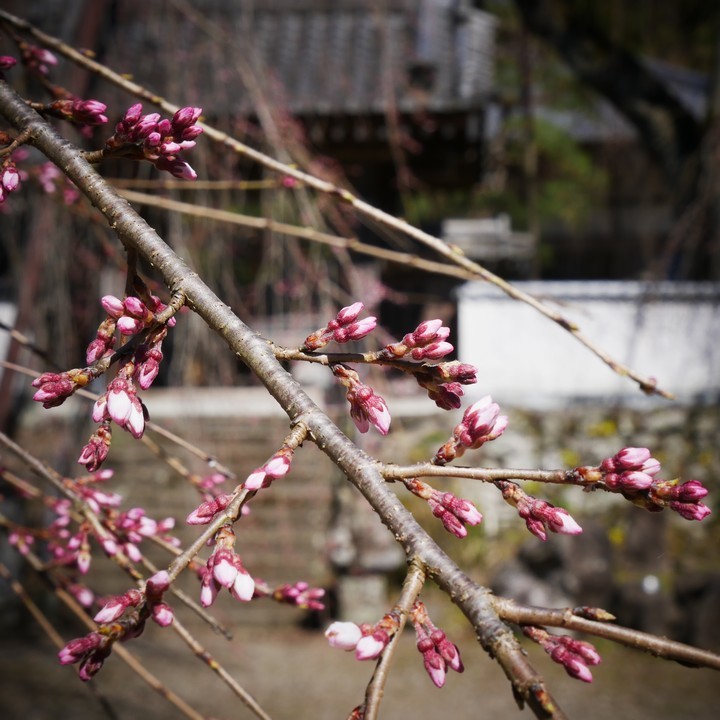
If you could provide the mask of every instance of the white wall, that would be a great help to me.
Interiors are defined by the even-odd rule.
[[[16,314],[16,307],[13,303],[0,302],[0,320],[7,326],[12,328],[14,326]],[[6,358],[11,338],[10,333],[6,330],[0,327],[0,359],[5,360]],[[0,378],[5,370],[0,366]]]
[[[614,358],[646,376],[655,376],[662,387],[676,394],[680,401],[711,400],[720,394],[720,284],[702,283],[579,282],[519,282],[516,286],[541,299],[579,325],[585,335]],[[490,392],[497,400],[525,406],[537,406],[577,399],[614,401],[642,397],[635,383],[614,373],[568,333],[527,305],[512,300],[488,283],[467,283],[458,292],[458,327],[460,359],[479,367],[478,384],[471,391],[472,395]]]

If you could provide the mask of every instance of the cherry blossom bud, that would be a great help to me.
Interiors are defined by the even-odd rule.
[[[75,385],[66,373],[44,373],[32,382],[32,386],[38,388],[37,392],[32,396],[34,401],[41,402],[46,409],[60,405],[75,391]]]
[[[126,383],[120,380],[116,380],[110,385],[115,385],[107,393],[107,412],[112,420],[122,427],[124,427],[130,415],[132,408],[132,401],[130,395],[125,389]]]
[[[351,416],[361,434],[367,432],[371,423],[383,435],[387,435],[392,420],[386,403],[383,398],[375,394],[373,390],[368,386],[358,383],[355,387],[348,391],[347,398],[351,406]]]
[[[157,572],[146,581],[146,594],[155,597],[155,596],[160,597],[170,586],[169,573],[165,570]]]
[[[222,549],[215,552],[213,556],[213,560],[212,571],[214,579],[221,585],[228,588],[232,587],[238,574],[238,570],[234,563],[233,553],[231,551]]]
[[[705,488],[699,480],[691,480],[683,483],[677,487],[677,500],[686,503],[690,503],[695,502],[707,496],[708,492],[707,488]]]
[[[127,336],[133,335],[140,331],[143,327],[143,323],[137,319],[126,315],[117,320],[117,327],[121,334]]]
[[[13,192],[19,186],[20,180],[20,175],[19,173],[14,165],[10,165],[3,171],[1,179],[2,187],[6,193]]]
[[[247,571],[241,568],[238,572],[234,582],[230,590],[233,597],[243,602],[248,602],[253,598],[255,587],[255,583],[253,579]]]
[[[377,322],[376,318],[371,316],[337,329],[333,332],[332,338],[337,342],[341,343],[359,340],[367,335],[375,329]]]
[[[153,605],[151,609],[153,620],[162,627],[166,627],[172,624],[174,620],[174,612],[170,606],[164,602],[160,602]]]
[[[356,647],[362,636],[362,632],[359,626],[351,622],[338,622],[331,623],[325,632],[325,636],[332,647],[341,649],[347,651],[355,650]]]
[[[339,311],[335,319],[338,326],[344,326],[353,322],[357,319],[364,306],[363,302],[356,302],[351,305],[344,307]]]
[[[626,447],[619,451],[613,458],[617,466],[622,469],[634,469],[640,466],[651,457],[651,452],[648,448],[636,447]]]
[[[436,366],[442,378],[447,381],[455,381],[465,385],[477,383],[477,368],[473,365],[456,361],[442,363]]]
[[[202,113],[202,108],[189,106],[180,109],[175,113],[171,121],[172,126],[175,132],[182,130],[191,126],[197,121]]]
[[[78,638],[70,641],[58,652],[58,658],[61,664],[65,665],[79,662],[85,655],[98,648],[102,640],[102,636],[95,632],[92,632],[82,638]]]
[[[10,56],[0,56],[0,71],[8,70],[16,65],[17,61],[14,57]]]
[[[176,158],[171,158],[163,156],[158,159],[155,164],[158,169],[170,172],[174,176],[186,180],[193,180],[197,179],[197,174],[189,164]]]
[[[632,492],[648,489],[652,484],[654,479],[649,475],[640,471],[625,471],[618,476],[618,481],[621,489]]]
[[[141,103],[136,103],[129,108],[125,113],[122,119],[122,123],[129,127],[136,124],[139,120],[142,114],[142,107],[143,107]]]
[[[673,501],[670,504],[670,508],[678,513],[684,518],[688,520],[694,520],[701,521],[712,512],[710,508],[701,502],[695,503],[688,503]]]
[[[439,339],[444,340],[449,336],[449,328],[442,328],[442,320],[436,319],[422,322],[412,333],[408,334],[404,337],[402,342],[409,347],[417,347]],[[444,332],[440,333],[441,329]]]
[[[441,358],[454,351],[454,346],[447,342],[436,342],[423,347],[414,348],[410,353],[412,358],[417,361],[426,360],[435,360]]]
[[[363,636],[357,643],[355,650],[355,655],[358,660],[370,660],[378,658],[389,642],[389,636],[384,630],[376,630],[373,634]]]
[[[202,503],[191,513],[186,517],[186,522],[191,525],[200,525],[210,523],[214,518],[217,513],[225,509],[230,502],[231,496],[226,494],[222,494],[211,500]]]
[[[109,601],[94,617],[95,622],[100,623],[107,623],[112,622],[121,616],[129,604],[120,596]]]
[[[446,664],[442,657],[437,653],[434,647],[423,653],[423,663],[426,670],[433,683],[440,689],[444,686],[446,678]]]

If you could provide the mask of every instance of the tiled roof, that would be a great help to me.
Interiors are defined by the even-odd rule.
[[[421,108],[438,113],[479,107],[492,88],[495,20],[491,15],[473,8],[467,0],[334,0],[282,0],[246,1],[196,0],[188,4],[198,13],[194,16],[177,11],[183,3],[125,0],[117,5],[116,17],[105,43],[103,60],[116,69],[130,72],[140,82],[185,104],[195,103],[227,115],[249,114],[254,110],[250,95],[241,83],[242,68],[252,68],[270,97],[282,101],[291,113],[303,115],[370,114],[383,112],[392,103],[405,112]]]

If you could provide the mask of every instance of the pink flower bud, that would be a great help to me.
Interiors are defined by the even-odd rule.
[[[552,508],[552,510],[548,511],[546,516],[549,529],[554,532],[562,534],[575,535],[582,533],[582,529],[567,511],[561,508]]]
[[[356,302],[349,306],[342,308],[338,313],[335,319],[338,325],[343,326],[347,325],[355,321],[364,307],[363,302]]]
[[[372,316],[350,324],[344,328],[345,333],[342,336],[340,330],[335,331],[333,338],[339,342],[344,342],[350,340],[356,341],[361,339],[367,335],[375,329],[377,322],[376,318]],[[345,337],[340,341],[339,337]]]
[[[199,118],[202,113],[202,108],[188,106],[180,109],[175,113],[171,121],[173,128],[176,132],[192,126]]]
[[[233,553],[231,551],[222,549],[215,552],[211,559],[212,565],[212,573],[213,577],[220,585],[228,588],[232,587],[238,574],[238,570],[234,563]]]
[[[131,106],[125,113],[121,121],[128,127],[136,124],[140,118],[142,114],[142,107],[143,107],[141,103],[138,103]]]
[[[150,312],[144,303],[138,298],[134,296],[127,296],[123,302],[123,306],[126,312],[133,317],[145,321],[149,319]]]
[[[423,347],[416,348],[411,351],[411,356],[413,359],[418,361],[427,359],[430,360],[435,360],[440,359],[453,351],[455,346],[445,341],[441,342],[433,343]]]
[[[134,335],[142,329],[143,325],[142,321],[132,317],[125,315],[117,320],[117,327],[121,334],[127,336]]]
[[[252,577],[244,570],[240,570],[237,575],[233,584],[230,590],[233,597],[243,602],[249,602],[253,598],[255,587],[255,583]]]
[[[701,521],[711,513],[711,509],[703,503],[687,503],[674,501],[670,503],[670,508],[679,513],[684,519],[691,520]]]
[[[625,471],[619,475],[618,481],[623,490],[633,492],[647,489],[653,484],[653,478],[649,475],[640,471]]]
[[[167,571],[163,570],[157,572],[147,580],[146,587],[146,594],[160,597],[170,586],[169,575]]]
[[[355,655],[358,660],[369,660],[376,659],[382,653],[388,642],[389,638],[384,631],[379,630],[371,635],[363,636],[357,643],[355,650]]]
[[[2,187],[8,193],[16,190],[20,182],[20,177],[19,173],[15,167],[11,165],[5,169],[2,175]]]
[[[617,466],[626,469],[634,469],[641,465],[651,457],[651,452],[648,448],[626,447],[619,451],[613,458]]]
[[[111,419],[116,422],[119,426],[124,427],[129,417],[132,410],[132,403],[130,395],[118,384],[115,388],[111,389],[107,392],[107,411]]]
[[[700,481],[694,480],[690,480],[677,486],[677,500],[686,503],[694,503],[708,495],[708,490],[704,487]]]
[[[272,457],[262,468],[267,475],[274,479],[282,477],[288,473],[291,463],[290,458],[284,454],[280,454]]]
[[[249,475],[244,482],[244,487],[249,490],[258,490],[264,487],[267,476],[265,472],[260,468]]]
[[[362,632],[357,624],[350,622],[334,622],[325,630],[325,635],[331,647],[338,648],[347,651],[355,650],[358,643],[362,636]]]
[[[172,624],[174,620],[174,612],[170,606],[163,602],[152,605],[152,617],[155,622],[162,627],[166,627]]]
[[[17,61],[14,57],[10,56],[0,56],[0,71],[8,70],[16,65]]]
[[[107,314],[116,319],[121,318],[125,313],[125,306],[120,298],[116,297],[113,295],[104,295],[100,299],[100,303]]]
[[[100,623],[110,623],[120,617],[128,606],[128,603],[122,595],[109,601],[94,617],[95,622]]]

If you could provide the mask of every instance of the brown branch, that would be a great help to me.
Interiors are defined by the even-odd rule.
[[[720,655],[661,637],[624,627],[588,619],[577,614],[578,610],[566,609],[549,609],[522,605],[509,598],[494,597],[493,603],[500,617],[505,620],[520,625],[531,625],[563,628],[569,630],[587,633],[599,637],[636,649],[642,650],[662,658],[676,661],[684,665],[695,667],[703,667],[720,670]]]
[[[500,480],[521,480],[554,484],[577,485],[585,485],[579,479],[574,477],[572,470],[542,470],[503,468],[485,468],[450,466],[439,466],[427,462],[406,466],[387,464],[382,467],[381,473],[387,480],[404,479],[418,477],[439,477],[472,479],[490,483]]]
[[[348,238],[318,231],[308,227],[302,227],[265,218],[245,215],[236,212],[198,206],[193,204],[124,189],[113,180],[114,185],[120,188],[120,194],[132,203],[160,208],[194,217],[263,230],[300,238],[331,247],[339,248],[432,273],[470,280],[476,278],[471,272],[453,265],[426,260],[413,254],[390,250],[366,244],[353,237]]]
[[[656,380],[642,375],[615,360],[583,334],[579,327],[536,298],[522,291],[477,263],[471,260],[441,240],[377,208],[343,188],[292,167],[244,144],[221,131],[204,123],[198,123],[203,127],[205,136],[237,153],[273,171],[292,178],[308,187],[348,205],[359,215],[383,226],[402,233],[431,249],[450,262],[469,272],[474,277],[496,286],[510,297],[527,304],[568,332],[619,375],[628,377],[637,383],[642,391],[672,399],[673,394],[658,387]],[[138,97],[156,105],[169,114],[174,114],[180,107],[155,94],[95,61],[54,37],[44,33],[26,21],[0,10],[0,21],[29,34],[44,45],[53,49],[79,65]]]
[[[397,646],[399,642],[409,614],[425,583],[426,576],[421,564],[411,560],[400,596],[393,609],[398,615],[399,619],[397,631],[393,636],[379,659],[372,677],[366,689],[363,720],[376,720],[387,680],[389,669]]]

